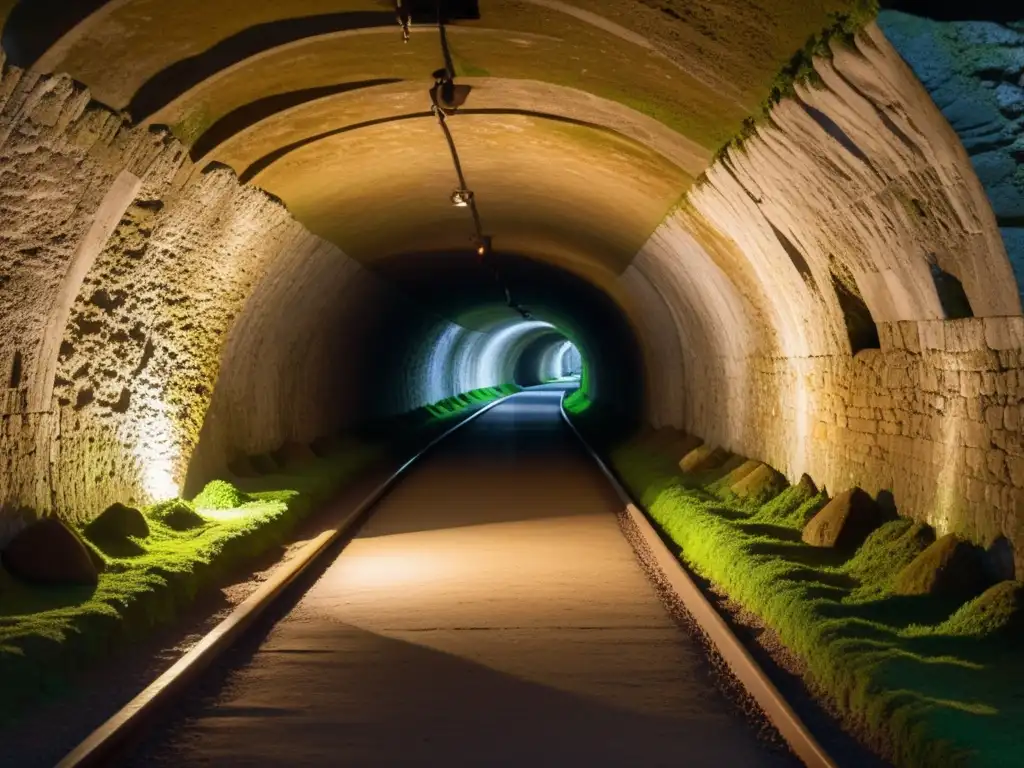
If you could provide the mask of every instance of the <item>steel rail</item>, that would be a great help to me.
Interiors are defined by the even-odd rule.
[[[562,418],[612,486],[623,503],[628,520],[649,550],[661,575],[740,683],[779,732],[796,756],[810,768],[838,768],[836,764],[725,621],[710,603],[673,553],[668,548],[645,514],[638,506],[614,473],[574,425],[564,409],[564,393],[560,405]]]
[[[255,592],[237,607],[172,666],[93,732],[58,763],[56,768],[86,768],[108,764],[121,746],[151,723],[158,711],[186,689],[221,656],[236,643],[263,613],[282,596],[286,589],[337,542],[352,531],[372,508],[431,450],[463,427],[497,406],[515,397],[516,393],[489,403],[432,440],[405,462],[374,490],[335,527],[324,532],[301,548],[293,560],[285,564]]]

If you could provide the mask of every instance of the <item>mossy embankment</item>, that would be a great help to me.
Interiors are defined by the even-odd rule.
[[[770,497],[739,498],[727,477],[741,466],[738,456],[712,470],[686,474],[678,468],[683,435],[646,432],[609,449],[607,455],[616,472],[691,569],[756,616],[804,663],[807,687],[840,715],[845,725],[900,767],[1020,766],[1024,752],[1024,700],[1019,693],[1024,677],[1024,589],[1020,582],[1002,581],[972,599],[899,594],[899,575],[906,577],[935,549],[935,533],[926,526],[900,517],[881,524],[854,552],[811,546],[802,542],[803,526],[829,500],[807,477]]]
[[[116,504],[95,522],[74,529],[103,567],[95,586],[37,586],[17,579],[0,566],[0,677],[5,695],[0,698],[0,723],[15,720],[35,703],[66,688],[78,673],[180,615],[202,591],[244,577],[258,557],[264,557],[286,543],[297,525],[358,476],[395,453],[395,435],[401,435],[405,451],[435,435],[472,409],[516,389],[505,387],[463,394],[400,417],[388,432],[378,431],[378,439],[346,438],[307,460],[269,474],[210,483],[191,502],[179,499],[162,502],[140,511]]]

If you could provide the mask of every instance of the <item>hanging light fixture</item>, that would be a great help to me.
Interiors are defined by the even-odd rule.
[[[473,199],[473,192],[470,190],[462,188],[457,188],[451,193],[450,200],[453,206],[457,208],[466,208],[470,206]]]
[[[478,259],[482,260],[486,257],[490,255],[492,246],[492,240],[491,236],[483,235],[478,239],[477,244],[476,252]]]

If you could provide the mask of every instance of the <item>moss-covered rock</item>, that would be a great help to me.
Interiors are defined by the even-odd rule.
[[[0,555],[0,561],[10,574],[21,580],[34,584],[50,586],[89,586],[97,584],[99,571],[87,547],[72,530],[56,517],[46,517],[28,526],[14,537]]]
[[[123,504],[119,502],[115,502],[87,524],[83,530],[86,538],[98,544],[123,540],[131,537],[144,539],[149,536],[149,526],[145,517],[140,510]]]
[[[981,593],[988,584],[980,548],[951,534],[947,534],[930,545],[899,572],[894,583],[894,591],[901,595],[931,595],[953,599],[969,599]]]
[[[192,506],[198,509],[235,509],[250,501],[251,497],[241,491],[228,481],[218,479],[210,482],[203,489],[192,501]]]
[[[743,457],[738,457],[740,463],[729,471],[718,483],[722,487],[728,489],[745,478],[760,466],[761,462]]]
[[[759,463],[756,468],[730,486],[730,491],[740,498],[757,503],[763,503],[774,497],[787,487],[788,483],[783,475],[764,463]]]
[[[679,469],[685,473],[695,473],[719,468],[730,458],[731,454],[720,447],[713,447],[703,444],[686,454],[679,462]]]
[[[1024,646],[1024,583],[1013,581],[1002,581],[988,589],[978,597],[964,604],[940,627],[940,632],[951,635],[976,637],[1007,642],[1015,646]]]
[[[183,499],[173,499],[155,505],[148,510],[150,517],[175,530],[184,531],[199,527],[205,524],[205,520],[196,512],[193,506]]]
[[[805,543],[817,547],[827,547],[849,552],[856,550],[872,532],[885,522],[886,515],[877,504],[866,492],[859,488],[854,488],[837,495],[830,501],[808,522],[803,531],[802,538]]]

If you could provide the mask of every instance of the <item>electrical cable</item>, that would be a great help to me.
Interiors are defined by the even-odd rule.
[[[509,288],[494,260],[490,237],[484,234],[482,223],[475,197],[468,188],[454,138],[447,124],[447,117],[456,110],[454,80],[456,73],[446,33],[444,13],[444,0],[437,0],[436,6],[439,37],[445,68],[434,72],[434,84],[430,91],[433,112],[444,135],[458,180],[459,186],[452,196],[452,202],[460,207],[469,207],[472,218],[478,260],[482,266],[486,262],[504,296],[507,306],[514,309],[526,319],[532,319],[532,314],[514,302]],[[408,41],[408,26],[412,16],[406,12],[403,17],[403,0],[397,0],[400,23],[403,29],[404,39]]]

